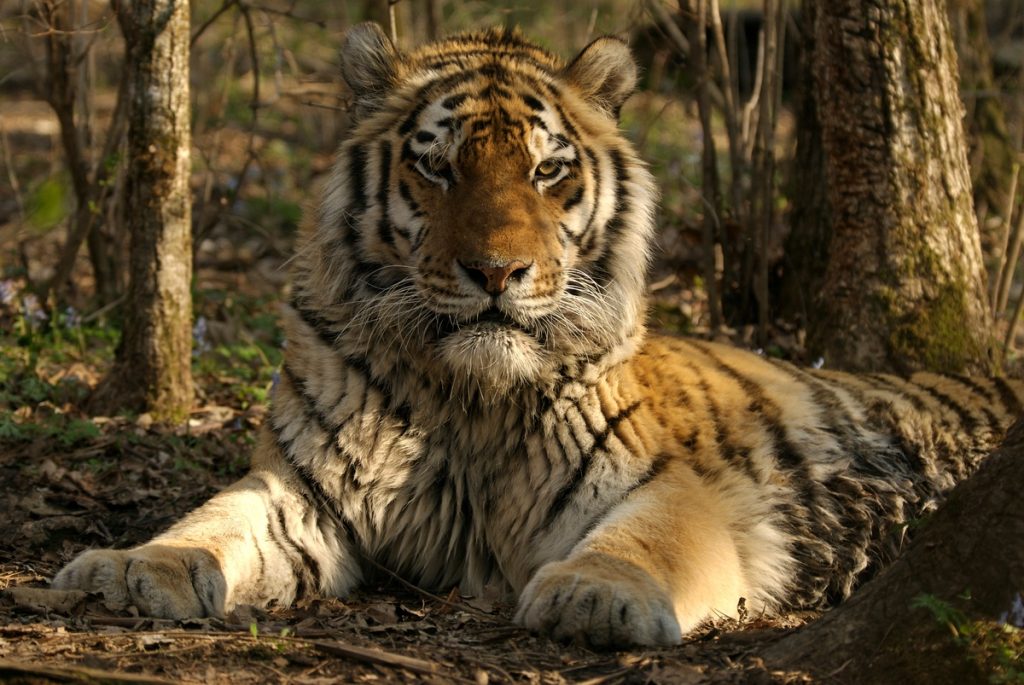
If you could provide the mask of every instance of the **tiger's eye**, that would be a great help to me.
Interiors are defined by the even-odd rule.
[[[546,160],[538,164],[535,170],[535,177],[543,179],[550,178],[556,175],[561,170],[561,165],[558,161],[552,160]]]

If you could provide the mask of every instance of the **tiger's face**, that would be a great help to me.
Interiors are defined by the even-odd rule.
[[[355,95],[357,123],[345,146],[327,204],[347,226],[361,273],[354,287],[367,313],[360,325],[400,329],[457,377],[498,392],[533,383],[571,358],[596,358],[637,331],[644,274],[653,192],[648,174],[617,130],[617,110],[636,82],[635,67],[627,48],[614,38],[592,43],[569,67],[512,33],[498,31],[460,36],[407,55],[400,54],[374,24],[350,30],[342,51],[345,76]]]

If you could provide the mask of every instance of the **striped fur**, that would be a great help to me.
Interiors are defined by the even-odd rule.
[[[305,593],[344,594],[382,566],[428,588],[459,585],[469,594],[497,584],[519,595],[518,621],[533,629],[598,645],[669,644],[709,615],[734,614],[741,597],[750,611],[823,606],[848,596],[856,584],[898,553],[907,524],[925,513],[993,447],[1021,406],[1021,386],[999,379],[844,374],[806,370],[720,345],[645,334],[643,322],[645,275],[656,195],[651,176],[616,127],[615,114],[636,80],[626,47],[613,39],[597,40],[568,66],[510,31],[461,35],[402,56],[373,25],[351,31],[342,52],[358,121],[341,149],[318,213],[294,261],[293,297],[282,315],[288,343],[269,422],[250,474],[151,542],[131,551],[87,551],[55,577],[54,585],[102,591],[112,605],[135,603],[146,613],[176,617],[220,614],[239,603],[289,603]]]

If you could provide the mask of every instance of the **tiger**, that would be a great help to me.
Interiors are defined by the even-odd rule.
[[[351,125],[292,260],[292,290],[281,315],[286,344],[269,411],[248,474],[150,541],[134,548],[86,550],[54,576],[52,587],[99,592],[113,609],[133,605],[145,615],[176,619],[224,615],[240,605],[285,606],[308,596],[344,596],[372,579],[392,574],[423,589],[459,588],[464,597],[499,590],[515,602],[514,621],[536,633],[602,648],[673,645],[707,619],[823,608],[841,600],[900,551],[908,526],[931,510],[956,483],[971,474],[1021,409],[1022,387],[1014,381],[933,375],[854,374],[805,368],[723,344],[647,332],[647,287],[658,195],[653,176],[619,126],[619,110],[637,85],[638,69],[625,41],[598,37],[567,63],[510,28],[468,32],[402,52],[375,23],[351,27],[341,43],[341,71],[351,93]]]

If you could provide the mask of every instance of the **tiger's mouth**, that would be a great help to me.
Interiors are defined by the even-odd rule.
[[[439,335],[442,339],[458,332],[474,330],[476,331],[513,329],[532,335],[532,331],[529,327],[496,306],[493,306],[475,315],[467,317],[460,317],[456,315],[447,315],[440,320]]]

